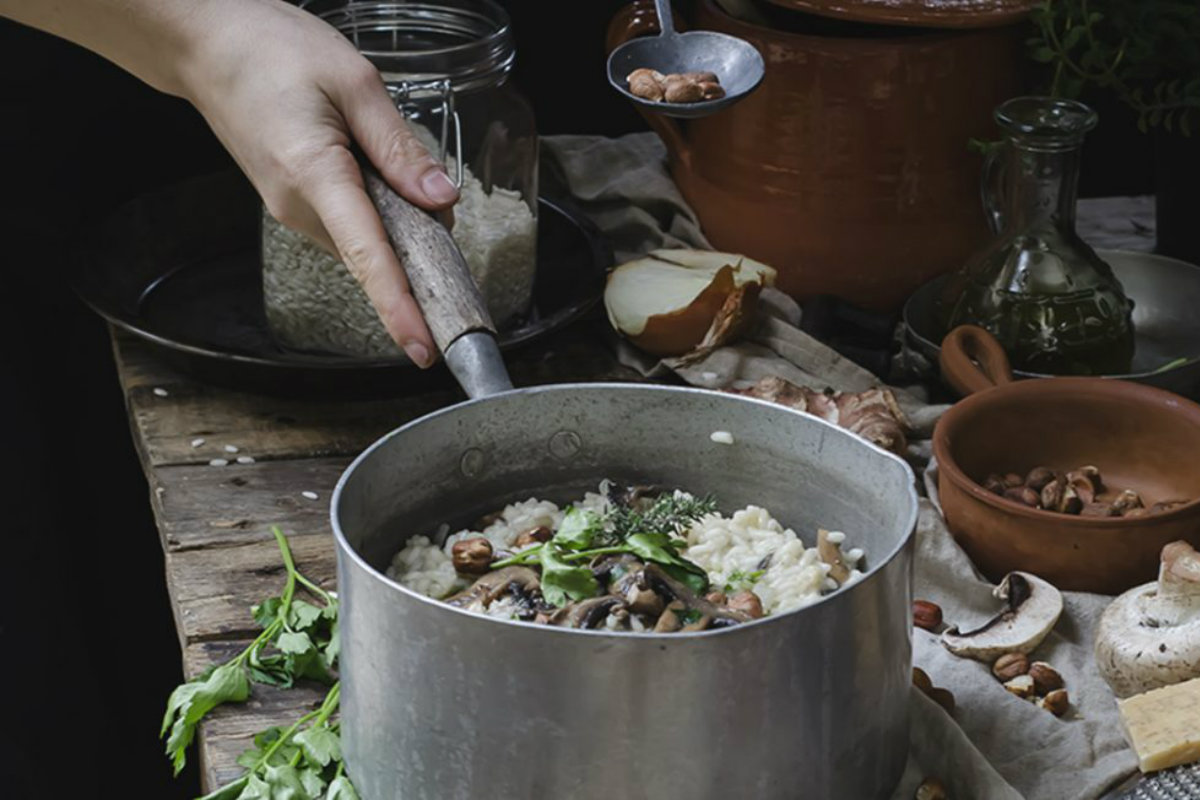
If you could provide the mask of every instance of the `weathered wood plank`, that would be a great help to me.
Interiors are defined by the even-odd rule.
[[[229,640],[250,637],[258,633],[249,609],[255,602],[281,593],[285,571],[276,543],[271,539],[238,546],[166,552],[166,567],[174,614],[183,646],[203,641],[220,639]],[[336,575],[336,561],[331,536],[325,533],[289,536],[289,544],[298,569],[323,588],[333,587]]]
[[[260,460],[353,455],[394,427],[424,414],[463,400],[461,393],[448,381],[407,396],[372,400],[314,400],[264,396],[200,384],[159,361],[149,345],[125,333],[115,332],[115,353],[140,453],[148,468],[182,464],[203,464],[214,458],[231,458],[244,454]],[[593,323],[585,323],[562,332],[552,345],[528,348],[507,357],[516,385],[534,385],[568,381],[635,380],[641,377],[618,363]],[[225,444],[239,447],[237,455],[224,452]],[[194,448],[192,442],[199,438],[205,441]]]
[[[269,528],[278,524],[287,535],[330,534],[329,503],[336,482],[350,461],[348,457],[261,462],[250,465],[160,467],[153,471],[153,503],[165,549],[175,552],[197,549],[244,545],[256,541],[274,541]],[[316,500],[302,496],[305,491],[317,493]]]
[[[235,762],[239,755],[251,746],[255,734],[272,726],[287,725],[320,704],[325,697],[326,687],[306,682],[285,691],[254,683],[251,696],[246,703],[217,708],[201,725],[197,753],[200,758],[208,789],[212,789],[239,777],[244,770]],[[190,677],[197,675],[210,665],[226,661],[242,650],[250,641],[246,639],[233,642],[209,642],[193,644],[184,649],[185,672]]]

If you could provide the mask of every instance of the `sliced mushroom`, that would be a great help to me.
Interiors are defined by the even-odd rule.
[[[1004,609],[980,628],[961,633],[955,625],[943,633],[942,642],[954,654],[991,663],[1002,654],[1017,652],[1027,654],[1037,647],[1055,625],[1063,609],[1062,595],[1054,586],[1032,574],[1024,572],[1010,572],[993,591],[993,595],[1004,602]]]
[[[699,596],[689,587],[668,575],[659,565],[652,563],[645,566],[643,572],[646,586],[673,602],[667,605],[668,610],[675,602],[680,602],[685,609],[693,610],[714,620],[724,619],[739,623],[749,621],[752,617],[741,611],[716,605]]]
[[[599,626],[611,613],[619,608],[625,608],[620,598],[609,595],[590,598],[567,605],[567,613],[553,623],[566,627],[589,629],[593,629]]]
[[[656,617],[662,612],[664,605],[662,598],[650,588],[642,588],[635,583],[629,587],[624,596],[625,601],[630,611],[637,614],[652,617]]]
[[[624,595],[629,586],[639,580],[643,564],[641,560],[629,554],[610,554],[596,557],[590,564],[590,568],[594,576],[599,583],[608,585],[610,594]]]
[[[1129,590],[1114,600],[1102,615],[1096,634],[1095,653],[1098,669],[1117,697],[1121,698],[1200,676],[1200,555],[1188,542],[1176,541],[1165,546],[1162,553],[1158,580]]]
[[[668,604],[664,609],[657,621],[654,628],[654,632],[659,633],[669,633],[677,631],[681,628],[682,622],[679,614],[685,609],[684,605],[681,601],[675,600]]]
[[[464,608],[478,602],[485,608],[492,602],[506,592],[512,591],[513,587],[529,596],[540,589],[539,574],[529,567],[516,565],[502,568],[482,575],[468,588],[445,600],[446,604]]]
[[[839,543],[832,542],[829,537],[829,531],[822,529],[818,529],[818,555],[821,561],[829,565],[830,569],[828,575],[840,584],[844,583],[850,575],[850,569],[843,559]]]

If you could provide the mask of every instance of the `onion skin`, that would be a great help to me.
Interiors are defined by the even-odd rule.
[[[706,251],[654,251],[643,259],[620,266],[618,270],[633,267],[641,262],[652,262],[669,269],[677,268],[692,280],[721,263],[711,274],[706,285],[686,306],[662,313],[645,316],[639,331],[631,324],[628,309],[623,315],[618,311],[629,306],[613,305],[631,291],[627,276],[618,295],[612,275],[605,293],[605,303],[612,326],[639,349],[659,357],[694,356],[698,351],[709,352],[748,330],[752,323],[759,294],[763,284],[770,285],[774,277],[774,269],[733,255]],[[625,319],[626,325],[618,324],[618,319]]]

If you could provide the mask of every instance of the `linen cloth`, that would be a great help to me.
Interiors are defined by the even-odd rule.
[[[935,685],[949,689],[957,700],[953,718],[916,689],[912,690],[910,757],[903,777],[892,798],[909,800],[924,777],[936,776],[946,784],[951,800],[1093,800],[1135,772],[1137,762],[1122,735],[1115,700],[1097,671],[1092,653],[1094,628],[1111,597],[1066,591],[1062,618],[1032,658],[1049,662],[1064,676],[1072,709],[1061,719],[1007,693],[991,674],[989,665],[951,655],[933,633],[914,628],[914,664],[927,672]],[[665,150],[655,134],[635,134],[616,139],[588,136],[563,136],[543,138],[543,186],[546,194],[567,194],[611,239],[619,263],[660,247],[709,247],[697,219],[666,172]],[[618,346],[620,359],[648,376],[675,376],[691,384],[711,388],[746,386],[769,374],[812,388],[861,391],[881,384],[876,377],[798,329],[800,310],[786,295],[765,290],[763,321],[747,339],[685,366],[672,359],[658,361],[621,342]],[[941,605],[947,622],[968,629],[990,617],[997,607],[990,583],[981,578],[945,526],[937,504],[937,466],[931,461],[929,437],[945,406],[929,404],[923,388],[891,387],[913,426],[907,457],[919,474],[923,492],[915,544],[914,595]]]

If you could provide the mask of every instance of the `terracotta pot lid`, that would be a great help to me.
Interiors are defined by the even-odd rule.
[[[995,27],[1019,21],[1026,16],[1035,4],[1034,0],[767,0],[775,5],[816,15],[858,22],[956,29]]]

